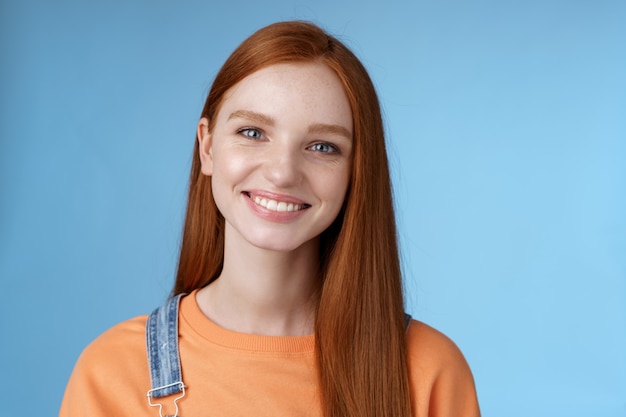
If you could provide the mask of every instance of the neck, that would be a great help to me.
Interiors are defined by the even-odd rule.
[[[271,251],[229,240],[227,232],[225,241],[224,264],[220,276],[211,284],[198,292],[197,301],[204,314],[218,325],[227,329],[243,333],[279,336],[297,336],[311,334],[313,330],[316,304],[316,291],[318,287],[319,244],[317,240],[306,243],[294,251],[284,252]]]

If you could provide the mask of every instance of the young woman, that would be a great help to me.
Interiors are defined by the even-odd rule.
[[[82,353],[69,382],[59,415],[68,417],[180,415],[184,417],[215,416],[316,416],[471,417],[480,415],[471,373],[459,349],[442,334],[420,322],[407,320],[404,311],[391,188],[379,102],[370,78],[359,60],[340,42],[310,23],[284,22],[264,27],[241,44],[230,56],[215,79],[198,124],[187,211],[177,278],[170,301],[155,313],[120,324],[102,335]]]

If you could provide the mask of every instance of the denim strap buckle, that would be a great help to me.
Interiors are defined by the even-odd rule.
[[[171,388],[178,390],[182,394],[174,399],[175,412],[174,417],[178,416],[178,412],[179,410],[178,405],[178,401],[185,396],[185,386],[182,381],[166,386],[160,387],[149,390],[147,394],[148,400],[149,405],[153,407],[159,406],[159,416],[164,417],[162,413],[163,408],[163,404],[159,403],[160,402],[154,403],[152,402],[152,398],[159,398],[153,394],[161,390]]]

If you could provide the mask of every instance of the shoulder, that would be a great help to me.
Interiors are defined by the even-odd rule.
[[[429,368],[434,372],[448,366],[466,364],[465,360],[460,350],[454,342],[443,333],[424,323],[416,320],[412,320],[407,331],[407,342],[409,359],[420,364],[421,366]]]
[[[97,416],[123,413],[123,408],[118,404],[120,395],[129,398],[144,400],[145,394],[150,387],[149,370],[146,349],[145,324],[148,316],[141,316],[136,318],[123,322],[109,329],[99,336],[84,349],[75,365],[66,388],[59,416],[75,416],[82,415]]]
[[[139,316],[116,325],[104,332],[85,348],[79,359],[79,363],[84,362],[95,365],[99,363],[107,363],[120,361],[130,356],[139,352],[145,354],[146,350],[145,345],[145,325],[147,320],[147,316]]]
[[[415,409],[423,410],[417,415],[456,416],[480,416],[474,381],[470,368],[462,352],[451,339],[439,331],[421,322],[412,320],[407,332],[407,342],[409,374]]]

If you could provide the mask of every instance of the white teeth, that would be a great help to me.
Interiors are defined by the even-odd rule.
[[[301,210],[303,207],[303,205],[296,204],[283,202],[279,202],[275,200],[268,199],[257,196],[254,196],[253,200],[257,204],[271,211],[282,212],[289,212]]]

